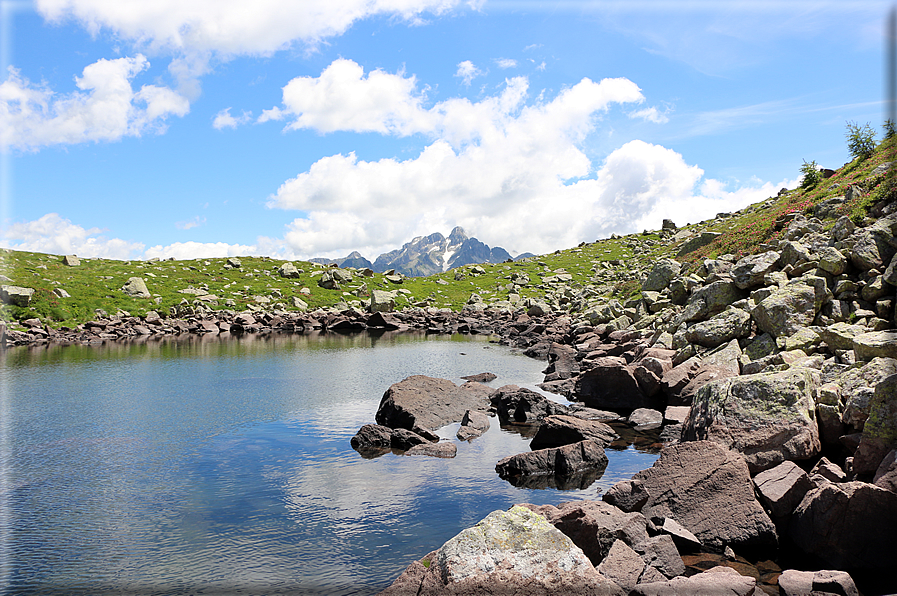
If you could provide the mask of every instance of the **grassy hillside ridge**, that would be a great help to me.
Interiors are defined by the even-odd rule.
[[[470,265],[428,277],[406,278],[398,285],[377,272],[369,278],[354,270],[353,280],[337,290],[322,289],[317,282],[326,267],[311,262],[293,261],[302,272],[297,279],[283,278],[277,272],[283,261],[265,257],[240,257],[240,268],[228,267],[226,258],[183,260],[123,261],[82,257],[79,267],[64,266],[62,256],[0,249],[0,269],[3,284],[35,289],[29,306],[0,305],[0,318],[16,330],[20,321],[35,318],[52,327],[73,327],[96,318],[98,309],[112,315],[122,310],[134,316],[145,316],[150,310],[169,317],[179,304],[201,304],[215,310],[297,310],[292,298],[300,298],[310,309],[366,307],[374,290],[399,290],[397,308],[430,307],[460,310],[476,292],[485,304],[513,307],[530,298],[570,312],[582,311],[597,299],[612,297],[624,301],[639,294],[641,278],[659,258],[668,257],[690,263],[726,255],[737,258],[776,246],[794,213],[823,214],[826,228],[845,214],[860,225],[875,205],[894,198],[893,182],[880,166],[893,157],[894,137],[880,144],[868,159],[856,159],[813,187],[787,191],[732,214],[719,214],[716,218],[670,231],[664,230],[609,238],[513,263]],[[143,278],[153,298],[131,298],[120,290],[132,276]],[[687,254],[677,255],[684,242],[706,231],[721,234],[710,243]],[[202,299],[196,294],[182,291],[193,289],[213,295]],[[63,299],[53,292],[59,287],[71,296]],[[529,282],[512,280],[524,273]]]

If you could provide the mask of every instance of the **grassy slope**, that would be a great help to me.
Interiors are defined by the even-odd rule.
[[[474,291],[488,303],[507,298],[511,273],[528,273],[531,283],[520,291],[521,297],[544,298],[546,286],[540,287],[541,279],[560,269],[572,275],[571,287],[591,285],[601,294],[624,300],[638,294],[639,285],[635,270],[648,268],[658,258],[675,255],[676,248],[653,232],[606,239],[511,264],[481,265],[486,274],[470,275],[471,266],[461,267],[465,279],[455,280],[455,270],[425,278],[409,278],[401,285],[391,284],[380,273],[371,278],[358,277],[340,290],[321,289],[312,273],[322,267],[306,262],[294,262],[304,272],[299,279],[283,279],[276,272],[281,262],[267,257],[241,257],[240,269],[225,269],[226,259],[202,259],[183,261],[121,261],[105,259],[82,259],[79,267],[65,267],[60,256],[0,249],[0,272],[11,280],[2,283],[36,289],[29,308],[1,305],[0,317],[16,327],[16,321],[36,317],[54,327],[73,326],[96,318],[96,308],[113,314],[120,310],[142,316],[152,309],[167,317],[170,308],[185,299],[191,302],[197,297],[177,291],[190,286],[206,288],[219,298],[217,308],[242,310],[255,303],[253,296],[271,296],[273,289],[279,289],[283,298],[272,298],[271,307],[293,310],[291,297],[299,296],[312,308],[336,306],[341,303],[358,306],[366,303],[372,289],[404,289],[411,293],[399,300],[399,307],[413,304],[460,309]],[[727,254],[741,256],[761,251],[764,243],[775,243],[782,237],[784,216],[795,211],[810,212],[814,205],[843,194],[848,184],[861,184],[867,194],[842,205],[836,213],[860,221],[872,205],[884,197],[889,181],[885,175],[873,179],[869,174],[893,153],[894,139],[881,144],[870,159],[853,161],[812,189],[797,189],[750,206],[728,218],[719,218],[688,226],[688,230],[722,232],[715,242],[680,259],[690,261]],[[127,297],[120,289],[133,276],[144,278],[154,299],[140,299]],[[611,284],[592,277],[603,261],[626,260]],[[58,298],[52,293],[55,287],[64,288],[72,298]],[[298,293],[304,286],[312,291],[310,296]],[[227,298],[235,302],[226,307]]]

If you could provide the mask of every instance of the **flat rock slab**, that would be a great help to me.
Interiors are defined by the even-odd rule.
[[[495,511],[473,527],[464,530],[426,558],[426,565],[415,561],[381,596],[492,595],[517,595],[584,594],[624,596],[624,590],[597,572],[589,560],[573,542],[541,516],[524,507],[514,506],[508,511]]]
[[[656,582],[640,584],[631,592],[629,596],[717,596],[721,595],[734,596],[751,596],[756,594],[756,580],[752,577],[743,576],[733,569],[725,566],[718,566],[704,572],[688,577],[677,577],[665,582]]]
[[[678,444],[665,448],[653,466],[636,474],[633,478],[642,482],[650,498],[640,511],[647,517],[672,518],[693,534],[705,545],[720,549],[729,546],[736,550],[772,548],[778,544],[775,526],[755,497],[754,489],[746,464],[740,455],[709,441],[697,441]]]
[[[449,380],[419,375],[414,375],[394,384],[383,394],[375,419],[376,423],[393,428],[405,428],[417,432],[421,429],[433,431],[445,425],[461,421],[466,411],[471,410],[487,411],[490,405],[489,396],[492,390],[478,383],[468,383],[459,387]]]

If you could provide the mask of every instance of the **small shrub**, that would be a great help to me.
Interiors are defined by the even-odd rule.
[[[871,156],[875,148],[875,133],[870,124],[867,123],[861,127],[857,123],[848,121],[846,136],[849,151],[854,158],[866,159]]]
[[[807,162],[804,160],[800,170],[803,176],[801,184],[801,188],[808,189],[814,188],[822,178],[822,174],[815,161]]]

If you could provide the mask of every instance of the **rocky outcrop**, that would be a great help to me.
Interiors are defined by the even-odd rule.
[[[472,528],[466,529],[419,562],[413,563],[381,596],[477,595],[485,593],[499,595],[546,595],[560,593],[624,596],[624,590],[598,572],[578,547],[566,536],[539,515],[524,507],[516,506],[507,511],[495,511]]]

